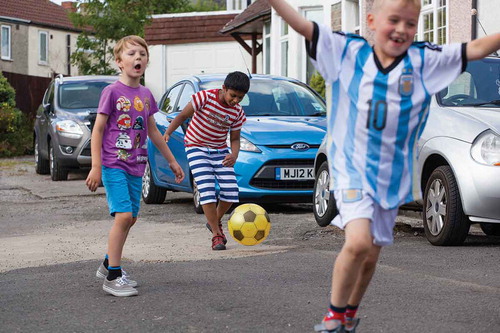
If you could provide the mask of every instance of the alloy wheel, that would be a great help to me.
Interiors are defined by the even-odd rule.
[[[427,220],[426,220],[428,227],[430,233],[435,236],[439,234],[443,228],[445,223],[446,215],[447,195],[446,190],[443,184],[439,179],[435,179],[431,185],[427,198],[426,203],[426,214]]]
[[[324,170],[320,174],[317,179],[317,183],[314,195],[314,203],[318,216],[323,217],[328,209],[328,205],[330,196],[329,185],[329,175],[328,171]]]

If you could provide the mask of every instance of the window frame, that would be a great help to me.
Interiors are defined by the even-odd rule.
[[[1,51],[0,56],[2,60],[12,60],[12,27],[9,25],[1,25],[0,32],[0,41],[1,39],[0,47]],[[4,29],[8,31],[8,43],[7,48],[8,54],[4,56],[4,50],[2,46],[3,44],[3,33]]]
[[[49,31],[39,30],[38,37],[38,64],[41,65],[48,65],[49,61],[48,57],[49,55]],[[45,34],[45,60],[42,59],[42,40],[41,36]]]
[[[441,45],[447,43],[449,39],[449,1],[443,0],[426,0],[422,0],[422,8],[421,8],[419,24],[416,37],[417,40],[424,40],[432,43]],[[425,16],[432,15],[432,28],[424,32]],[[439,14],[441,10],[444,10],[445,20],[444,26],[438,26],[439,22]],[[424,37],[426,33],[432,33],[432,40],[426,40]],[[441,30],[445,30],[444,31],[443,41],[440,41],[439,34]],[[428,2],[430,4],[424,4],[424,1]],[[442,1],[444,2],[444,5],[440,5]]]

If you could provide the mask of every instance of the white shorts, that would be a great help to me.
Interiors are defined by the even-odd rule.
[[[371,221],[370,226],[372,235],[374,239],[373,244],[380,246],[390,245],[394,242],[393,230],[398,212],[398,208],[388,210],[381,207],[367,192],[357,189],[352,190],[336,190],[334,193],[339,214],[333,220],[331,224],[343,229],[351,221],[356,219],[365,218]]]

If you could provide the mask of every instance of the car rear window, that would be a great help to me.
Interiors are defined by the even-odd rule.
[[[76,82],[74,83],[66,83],[59,86],[58,98],[59,106],[64,109],[98,108],[98,106],[101,93],[104,88],[112,82]]]

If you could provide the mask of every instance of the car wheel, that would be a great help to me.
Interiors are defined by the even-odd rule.
[[[203,214],[203,208],[200,202],[200,194],[197,187],[195,182],[193,180],[193,197],[194,209],[197,214]]]
[[[460,245],[464,242],[468,234],[470,227],[470,222],[463,212],[462,204],[458,186],[454,175],[450,166],[445,165],[437,168],[433,171],[426,185],[424,196],[423,224],[426,237],[431,244],[439,246]]]
[[[35,170],[37,174],[49,174],[50,172],[50,167],[49,160],[46,159],[42,157],[40,153],[40,149],[38,139],[38,138],[35,134],[34,143],[34,150],[35,166]]]
[[[330,180],[328,164],[325,160],[321,165],[315,177],[313,201],[313,211],[315,219],[319,226],[324,227],[330,224],[333,219],[338,213],[334,196],[329,187]]]
[[[165,200],[167,189],[160,187],[155,184],[153,179],[149,162],[148,162],[145,169],[145,172],[142,178],[142,195],[143,201],[147,204],[162,204]]]
[[[68,176],[68,170],[65,169],[60,166],[55,155],[55,153],[52,141],[50,142],[49,143],[49,158],[50,172],[51,178],[54,182],[55,181],[67,180]]]
[[[500,236],[500,224],[496,223],[480,223],[480,226],[482,230],[486,235],[491,236]]]

